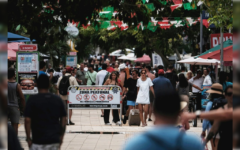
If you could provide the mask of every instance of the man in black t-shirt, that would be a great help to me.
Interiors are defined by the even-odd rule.
[[[126,120],[128,120],[128,116],[131,109],[133,109],[133,107],[138,104],[136,104],[137,92],[137,88],[136,86],[138,78],[138,72],[137,70],[133,70],[132,73],[132,78],[130,78],[125,82],[123,90],[123,93],[125,93],[127,88],[128,88],[128,91],[126,95],[124,95],[124,97],[127,96],[127,105],[129,106],[127,111],[124,117],[123,123],[126,124]]]
[[[28,144],[29,148],[33,149],[44,150],[56,150],[60,148],[63,138],[65,132],[66,122],[66,112],[64,104],[60,97],[54,95],[48,92],[49,86],[49,78],[45,75],[40,75],[37,80],[37,84],[39,93],[30,97],[27,103],[25,111],[25,129],[27,138],[26,140]],[[32,131],[32,140],[30,135]]]
[[[167,67],[169,68],[168,69],[165,74],[165,77],[169,79],[172,84],[173,88],[176,89],[176,84],[179,80],[177,74],[173,72],[174,69],[172,65],[171,65]]]

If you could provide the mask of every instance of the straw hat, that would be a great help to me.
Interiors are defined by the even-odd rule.
[[[180,103],[181,107],[180,109],[182,110],[187,106],[187,102],[183,101]]]
[[[208,93],[213,93],[222,95],[223,93],[223,86],[222,85],[218,83],[214,83],[211,87],[212,88],[206,91]]]

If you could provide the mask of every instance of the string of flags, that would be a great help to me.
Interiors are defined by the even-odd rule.
[[[177,27],[179,27],[187,25],[188,27],[193,25],[200,21],[200,18],[196,19],[189,17],[183,18],[181,19],[177,17],[169,19],[168,17],[164,17],[161,21],[156,20],[152,18],[150,22],[149,22],[147,26],[144,26],[142,22],[138,24],[136,28],[134,29],[139,30],[139,29],[143,30],[148,29],[154,33],[157,29],[159,27],[163,29],[168,29],[172,26]],[[115,11],[114,12],[114,7],[105,7],[104,6],[103,11],[99,12],[99,16],[100,16],[99,22],[100,26],[92,24],[92,26],[97,30],[101,29],[114,30],[118,28],[119,28],[123,31],[128,29],[128,25],[125,23],[121,21],[111,21],[111,19],[119,12]],[[199,6],[203,3],[199,1],[196,5],[196,2],[192,3],[192,0],[188,0],[188,2],[183,4],[183,0],[172,0],[175,5],[170,6],[172,11],[183,6],[185,10],[196,10],[198,5]],[[153,3],[149,3],[148,4],[149,0],[142,0],[143,4],[151,11],[155,11],[156,8],[155,8]],[[207,19],[203,19],[203,25],[207,28],[209,27],[209,23]],[[167,5],[167,3],[171,0],[159,0],[163,5]],[[91,25],[89,22],[87,25],[82,24],[83,29],[87,29],[87,27]],[[78,28],[80,25],[79,21],[78,23],[73,22]],[[133,18],[136,14],[137,13],[131,13],[131,18]]]

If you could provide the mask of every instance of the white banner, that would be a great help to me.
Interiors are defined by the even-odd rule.
[[[120,94],[121,92],[121,88],[118,86],[113,85],[109,85],[107,86],[73,86],[69,87],[69,93],[68,97],[69,103],[69,107],[70,109],[79,108],[97,108],[104,109],[102,108],[109,109],[120,109],[120,102],[121,98]]]
[[[158,54],[154,53],[152,53],[152,55],[153,67],[155,67],[155,65],[159,66],[160,65],[164,66],[162,59]]]

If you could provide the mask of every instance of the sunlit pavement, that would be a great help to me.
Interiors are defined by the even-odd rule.
[[[127,122],[127,125],[117,126],[113,123],[112,126],[105,126],[104,124],[103,117],[100,117],[102,111],[98,110],[73,110],[73,114],[72,121],[76,124],[72,126],[67,126],[65,135],[63,143],[61,147],[62,150],[117,150],[121,150],[128,138],[133,136],[136,134],[140,133],[149,129],[153,126],[153,122],[148,122],[148,127],[134,126],[129,126]],[[18,136],[22,146],[26,150],[28,150],[28,146],[25,140],[26,136],[23,122],[23,118],[21,118]],[[198,120],[198,127],[191,127],[187,134],[194,134],[199,137],[201,133],[202,129],[202,124],[200,120]],[[110,123],[112,119],[112,114],[110,114]]]

